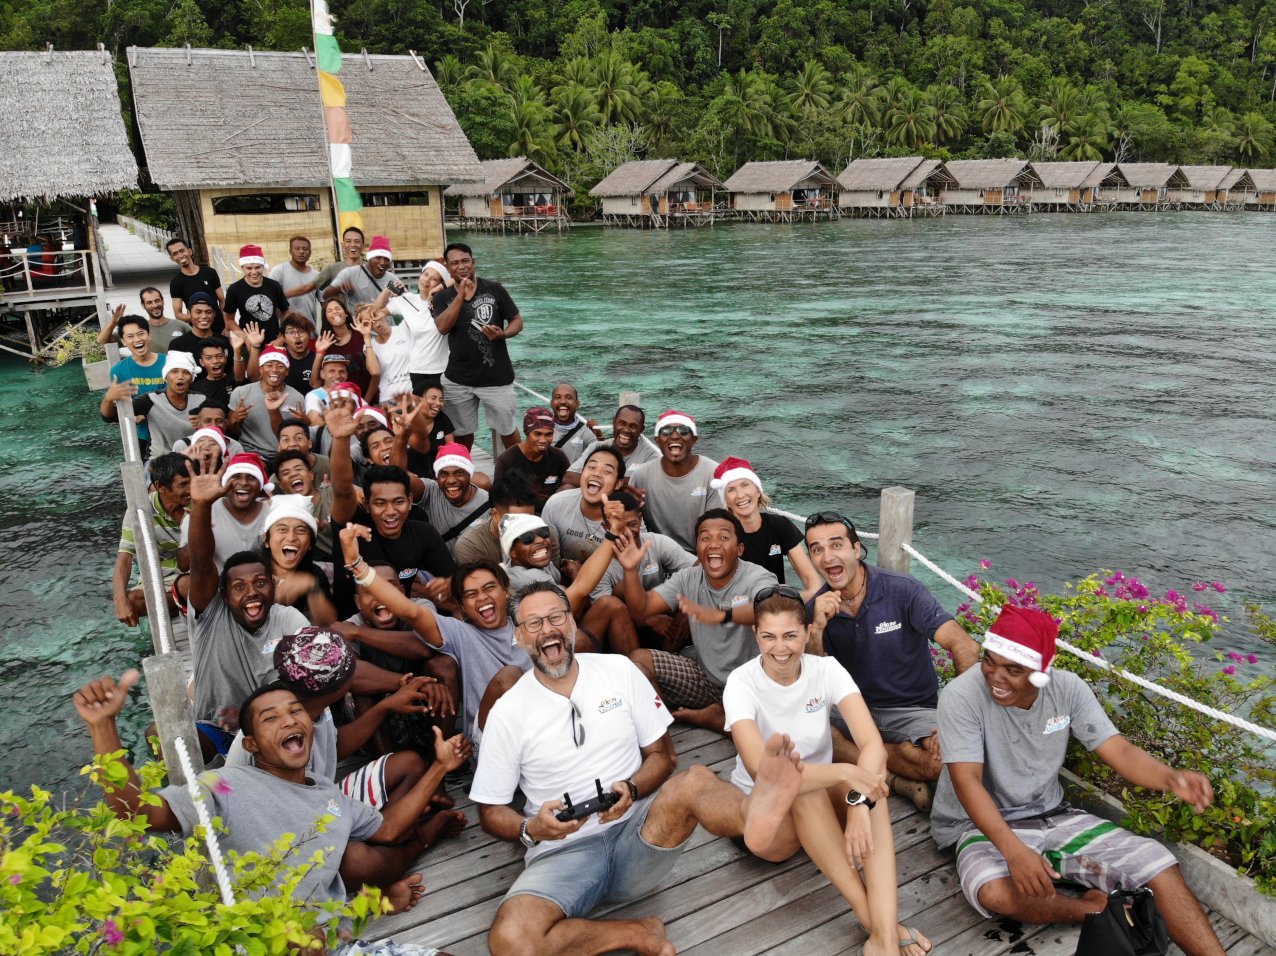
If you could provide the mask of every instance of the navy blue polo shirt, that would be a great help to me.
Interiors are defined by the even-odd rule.
[[[824,653],[835,658],[849,671],[870,708],[937,707],[938,677],[928,646],[940,626],[953,618],[920,582],[908,575],[865,564],[868,574],[866,596],[855,618],[842,610],[827,623],[824,633]],[[814,614],[814,596],[807,606],[809,616]],[[826,583],[815,596],[830,591]]]

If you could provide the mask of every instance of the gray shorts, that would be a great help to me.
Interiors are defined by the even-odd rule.
[[[478,411],[480,402],[485,410],[488,426],[502,436],[516,432],[515,419],[517,404],[513,385],[475,387],[458,384],[443,376],[441,380],[445,398],[445,413],[454,425],[454,434],[461,436],[474,434],[478,425]]]
[[[567,918],[584,918],[603,902],[626,902],[649,894],[670,873],[682,850],[682,846],[667,848],[654,846],[642,839],[641,830],[658,792],[640,801],[629,818],[594,835],[578,840],[536,858],[526,867],[506,895],[506,899],[519,895],[531,895],[550,901],[559,907]]]
[[[936,708],[914,707],[890,708],[868,708],[885,743],[897,743],[908,742],[920,745],[923,741],[931,736],[937,727],[937,712]],[[830,712],[830,723],[849,739],[851,735],[839,712],[834,707]]]

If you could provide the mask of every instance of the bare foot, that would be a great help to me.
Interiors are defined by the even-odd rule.
[[[712,730],[719,733],[725,733],[725,713],[723,705],[715,703],[701,709],[678,708],[670,712],[674,718],[701,728]]]
[[[752,792],[746,802],[746,811],[743,837],[750,850],[760,855],[767,852],[800,790],[802,765],[799,756],[794,752],[792,740],[786,735],[774,734],[766,743]]]
[[[671,942],[667,939],[666,928],[662,920],[655,917],[647,917],[635,921],[641,924],[640,934],[634,940],[634,949],[642,956],[676,956],[676,950]]]
[[[445,793],[440,791],[432,795],[429,802],[432,810],[450,809],[455,806],[455,801]]]
[[[925,813],[930,811],[933,800],[933,795],[927,782],[908,779],[897,774],[892,774],[891,788],[893,792],[908,799],[921,811]]]
[[[418,827],[416,833],[418,838],[423,844],[428,849],[441,840],[459,834],[465,827],[467,823],[464,812],[457,810],[449,810],[436,813]]]
[[[899,943],[898,942],[900,956],[924,956],[931,951],[932,945],[930,940],[915,928],[908,928],[900,923],[897,928]]]
[[[383,891],[383,897],[390,901],[394,913],[406,912],[414,907],[423,897],[426,889],[422,883],[422,877],[419,873],[408,876],[394,883]]]

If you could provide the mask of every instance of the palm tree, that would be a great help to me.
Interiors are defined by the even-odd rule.
[[[935,128],[934,141],[938,144],[959,138],[966,128],[968,121],[968,113],[961,92],[955,87],[945,84],[937,84],[929,86],[925,92],[925,101],[932,111]]]
[[[601,124],[601,114],[590,91],[575,83],[569,83],[555,88],[553,92],[553,103],[556,122],[555,131],[557,140],[562,144],[579,152],[584,149],[587,138]]]
[[[517,69],[512,56],[490,44],[477,55],[476,62],[465,70],[466,80],[504,90],[509,90],[515,80]]]
[[[852,69],[842,74],[842,88],[839,98],[838,107],[843,119],[851,125],[876,126],[882,114],[881,91],[877,81],[877,76],[865,67],[856,63]]]
[[[934,109],[928,103],[925,96],[918,91],[914,90],[900,98],[898,104],[887,112],[885,120],[887,141],[894,145],[917,149],[934,140],[937,130]]]
[[[1048,82],[1044,96],[1037,103],[1037,120],[1042,127],[1051,127],[1062,136],[1066,136],[1083,114],[1082,96],[1066,77],[1054,77]]]
[[[589,82],[604,123],[608,125],[619,122],[640,122],[644,113],[643,100],[650,88],[650,82],[644,72],[611,50],[593,59]]]
[[[826,109],[830,104],[833,87],[831,74],[818,61],[808,60],[795,76],[793,83],[793,92],[789,95],[789,100],[794,109],[799,111],[808,108],[820,110]]]
[[[1237,121],[1234,132],[1236,137],[1237,152],[1243,160],[1251,161],[1266,156],[1272,147],[1273,137],[1273,125],[1259,112],[1247,112]]]
[[[881,88],[880,96],[882,103],[883,112],[886,113],[901,106],[911,94],[916,90],[909,81],[901,76],[894,76]]]
[[[1070,160],[1102,160],[1109,141],[1109,124],[1106,118],[1092,114],[1087,114],[1072,121],[1063,136],[1064,144],[1060,152],[1062,158]]]
[[[751,87],[759,123],[759,132],[764,136],[782,143],[788,142],[796,128],[790,97],[774,78],[764,75],[755,79]]]
[[[1004,132],[1017,136],[1025,127],[1031,108],[1020,83],[1013,77],[1001,76],[984,84],[980,99],[976,105],[976,114],[982,128],[987,132]]]
[[[438,84],[441,88],[450,89],[458,86],[464,77],[465,69],[460,60],[454,54],[447,54],[435,63],[435,77]]]
[[[550,121],[550,111],[544,100],[544,95],[534,78],[528,75],[518,75],[513,81],[509,94],[511,105],[511,116],[514,122],[515,138],[509,149],[509,156],[522,155],[537,161],[545,160],[552,149],[554,131]]]

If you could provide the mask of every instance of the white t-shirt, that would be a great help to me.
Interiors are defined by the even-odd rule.
[[[390,298],[388,305],[389,311],[403,318],[402,327],[408,328],[411,338],[410,372],[416,374],[441,374],[446,368],[450,352],[448,337],[439,332],[429,307],[418,294],[409,292],[401,296]]]
[[[802,761],[813,764],[830,764],[833,756],[829,711],[850,695],[859,693],[857,685],[846,670],[835,658],[803,655],[799,677],[792,685],[781,685],[764,673],[761,657],[754,658],[732,672],[728,678],[723,694],[726,731],[737,721],[752,719],[757,725],[764,741],[776,733],[789,734]],[[751,792],[754,782],[739,755],[730,781],[745,792]]]
[[[412,391],[409,368],[412,348],[412,336],[405,324],[391,327],[389,339],[386,343],[381,343],[372,338],[372,346],[381,368],[379,395],[382,400],[386,400],[396,395]]]
[[[582,654],[575,657],[580,671],[569,698],[582,712],[576,723],[586,731],[581,747],[574,746],[571,702],[538,681],[534,671],[526,673],[493,707],[488,716],[470,797],[477,804],[508,805],[518,787],[526,796],[524,814],[531,819],[543,803],[562,798],[566,791],[576,803],[597,795],[595,778],[605,787],[630,777],[642,764],[641,749],[660,740],[673,720],[666,707],[637,667],[622,655]],[[560,841],[548,841],[526,851],[525,862],[605,828],[593,814],[579,830]]]

